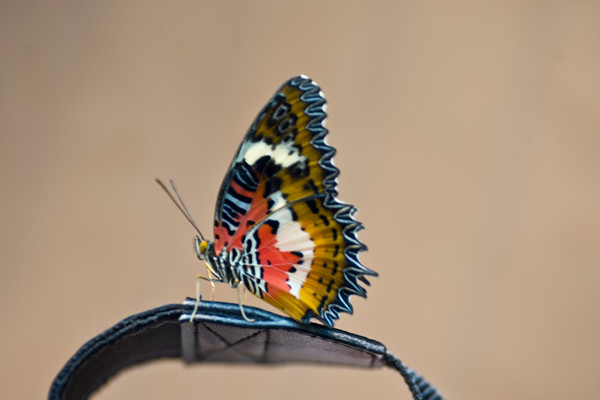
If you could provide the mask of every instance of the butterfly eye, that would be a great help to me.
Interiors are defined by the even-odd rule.
[[[201,240],[197,235],[195,238],[195,247],[197,254],[198,258],[201,260],[205,260],[206,258],[206,252],[208,245],[208,241],[204,240]]]

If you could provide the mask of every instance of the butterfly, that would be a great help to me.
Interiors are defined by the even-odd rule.
[[[158,181],[199,233],[194,239],[198,258],[206,263],[210,281],[223,282],[238,290],[240,309],[245,319],[250,320],[244,313],[240,292],[241,287],[302,323],[308,323],[313,317],[332,327],[341,312],[354,313],[348,297],[356,295],[366,298],[366,289],[360,284],[370,285],[365,276],[377,276],[377,273],[363,266],[357,257],[360,252],[366,250],[366,246],[358,240],[357,233],[363,226],[353,218],[356,208],[337,199],[337,178],[339,171],[331,162],[336,150],[325,142],[328,131],[325,127],[326,101],[320,88],[308,77],[302,75],[290,79],[281,86],[254,120],[237,151],[221,185],[217,199],[214,222],[214,242],[206,240],[192,219],[173,184],[173,188],[182,206],[180,207],[164,185]]]

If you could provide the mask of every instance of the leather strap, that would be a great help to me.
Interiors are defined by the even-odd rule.
[[[188,322],[195,303],[195,299],[186,299],[185,303],[166,305],[128,317],[84,344],[65,365],[53,382],[49,394],[49,400],[86,399],[105,382],[124,368],[147,361],[164,358],[180,358],[189,364],[210,362],[270,364],[285,363],[313,363],[371,368],[391,367],[400,372],[415,399],[426,400],[443,400],[435,388],[386,350],[384,345],[376,341],[344,331],[316,324],[300,324],[290,319],[253,307],[245,307],[246,316],[256,321],[250,323],[242,318],[237,304],[201,301],[198,312],[193,323]]]

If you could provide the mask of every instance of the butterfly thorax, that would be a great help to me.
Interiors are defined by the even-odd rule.
[[[242,253],[239,249],[234,248],[230,250],[224,249],[217,255],[213,243],[196,237],[196,251],[199,259],[205,261],[209,271],[217,280],[228,283],[231,287],[236,288],[239,284],[241,280],[240,274],[241,270],[240,264]]]

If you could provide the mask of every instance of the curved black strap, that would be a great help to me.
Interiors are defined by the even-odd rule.
[[[392,367],[401,373],[415,399],[436,400],[443,399],[430,384],[387,351],[384,345],[376,341],[343,331],[315,324],[302,324],[257,308],[245,307],[246,316],[256,321],[250,323],[242,318],[237,304],[202,301],[193,323],[188,322],[195,303],[195,299],[187,299],[184,303],[167,305],[134,315],[123,320],[86,343],[79,350],[66,364],[54,380],[50,389],[49,400],[85,399],[111,377],[126,367],[150,360],[164,358],[181,358],[188,363],[207,362],[268,364],[298,362],[354,366],[368,368]]]

